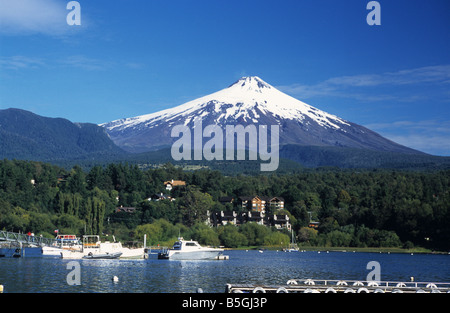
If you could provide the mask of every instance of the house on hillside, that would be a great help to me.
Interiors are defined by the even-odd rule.
[[[211,212],[208,209],[207,215],[207,219],[206,224],[211,227],[224,226],[228,224],[239,225],[241,224],[241,217],[237,212],[233,211],[229,211]]]
[[[147,200],[150,201],[157,201],[166,200],[175,201],[175,198],[173,198],[170,196],[166,194],[160,193],[155,193],[155,194],[148,198]]]
[[[166,190],[171,190],[175,187],[180,186],[185,186],[187,182],[179,180],[173,180],[173,179],[170,181],[165,181],[164,183]]]
[[[242,196],[238,198],[240,208],[244,210],[249,210],[254,211],[261,212],[265,213],[268,208],[272,213],[285,208],[285,203],[283,197],[276,197],[254,196]]]
[[[273,226],[277,229],[286,229],[290,231],[291,230],[291,226],[289,217],[287,214],[283,214],[279,215],[275,214],[271,217],[271,226]]]
[[[59,184],[67,181],[68,176],[69,177],[68,173],[67,175],[58,175],[57,178],[57,183]]]
[[[243,210],[247,210],[257,212],[265,212],[265,208],[266,202],[265,198],[257,196],[242,196],[237,200],[239,200],[239,204],[242,209]]]
[[[265,215],[263,212],[255,211],[249,211],[247,217],[247,221],[250,222],[254,222],[260,225],[265,225]]]
[[[231,205],[234,201],[234,198],[233,197],[225,196],[224,197],[220,197],[218,200],[220,203],[226,205],[224,204],[231,203]]]
[[[233,211],[225,211],[213,212],[207,211],[207,220],[205,221],[206,225],[211,227],[224,226],[230,224],[237,226],[250,222],[269,227],[273,226],[278,229],[284,229],[291,230],[292,225],[290,223],[289,216],[285,214],[275,214],[268,216],[263,212],[251,211],[247,211],[240,213]]]
[[[135,207],[127,207],[119,206],[121,207],[116,207],[115,212],[116,213],[122,212],[127,213],[135,213],[136,209]]]
[[[266,206],[272,210],[272,212],[275,212],[276,210],[280,210],[285,208],[285,205],[284,198],[280,197],[268,197],[266,201]]]
[[[220,214],[219,220],[223,226],[230,223],[230,224],[237,225],[238,223],[237,216],[239,215],[234,211],[221,211]]]

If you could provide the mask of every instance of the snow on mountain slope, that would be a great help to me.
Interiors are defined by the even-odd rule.
[[[177,138],[170,138],[170,129],[176,125],[187,125],[192,128],[195,120],[201,118],[203,126],[212,125],[226,126],[240,124],[244,126],[251,124],[260,125],[280,125],[280,144],[294,144],[318,146],[335,146],[408,153],[421,153],[397,144],[368,129],[318,109],[281,92],[258,77],[243,77],[227,88],[172,108],[153,113],[135,117],[122,119],[103,124],[111,138],[119,147],[131,152],[140,152],[152,150],[171,145]]]
[[[255,110],[257,109],[264,114],[270,114],[279,119],[302,120],[307,116],[322,126],[338,129],[340,128],[339,124],[343,124],[350,125],[343,120],[335,116],[319,110],[309,105],[279,91],[258,77],[254,76],[252,77],[243,77],[229,87],[209,95],[194,100],[173,108],[150,114],[114,121],[103,125],[110,131],[135,127],[143,123],[148,127],[152,127],[156,123],[160,121],[169,122],[181,117],[185,117],[184,126],[190,123],[194,118],[206,116],[209,112],[204,111],[207,106],[213,104],[215,113],[219,113],[216,117],[216,123],[222,123],[232,119],[236,120],[241,119],[245,122],[258,123],[259,113]]]

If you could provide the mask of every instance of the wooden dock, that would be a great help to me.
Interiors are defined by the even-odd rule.
[[[370,281],[342,280],[324,280],[302,279],[293,279],[288,281],[285,285],[264,285],[242,284],[227,284],[225,292],[228,293],[450,293],[450,283],[416,282]]]

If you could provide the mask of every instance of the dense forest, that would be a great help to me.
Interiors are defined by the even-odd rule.
[[[113,235],[123,241],[141,241],[146,233],[150,245],[169,243],[180,234],[198,240],[203,244],[222,245],[227,247],[250,246],[270,246],[288,243],[291,235],[286,231],[280,231],[264,226],[248,223],[237,227],[233,225],[210,227],[205,224],[207,211],[240,210],[238,206],[231,204],[220,204],[219,198],[225,196],[235,197],[252,195],[284,197],[285,203],[284,213],[289,215],[298,244],[307,246],[340,247],[402,247],[411,248],[417,246],[444,251],[450,251],[450,171],[416,172],[385,170],[365,170],[311,169],[289,174],[241,175],[226,176],[217,171],[207,170],[185,171],[168,163],[159,169],[141,169],[136,165],[114,163],[85,170],[78,166],[68,170],[47,163],[11,160],[2,160],[0,164],[0,229],[18,232],[30,232],[52,238],[56,229],[65,234],[94,234]],[[167,191],[162,183],[173,179],[186,181],[186,185]],[[161,193],[168,194],[176,200],[149,201],[150,196]],[[311,219],[320,223],[318,229],[308,228]],[[134,207],[134,212],[116,211],[120,207]]]

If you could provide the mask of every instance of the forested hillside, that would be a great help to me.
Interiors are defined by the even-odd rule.
[[[44,161],[51,162],[67,162],[75,160],[95,160],[98,162],[105,160],[109,160],[126,155],[124,151],[117,147],[108,136],[103,128],[94,124],[86,123],[73,123],[66,119],[60,118],[52,118],[41,116],[25,110],[10,108],[11,109],[0,110],[0,158]]]
[[[30,231],[53,238],[55,229],[59,229],[60,233],[87,234],[113,234],[120,240],[142,240],[144,234],[148,235],[150,245],[169,241],[177,236],[179,232],[207,244],[222,245],[233,247],[245,245],[273,245],[289,242],[289,234],[262,226],[249,224],[238,227],[232,226],[209,228],[204,223],[207,211],[233,210],[240,211],[238,206],[231,204],[223,205],[217,200],[224,196],[234,197],[254,195],[283,197],[285,201],[285,213],[291,217],[298,243],[306,245],[368,247],[420,246],[448,251],[450,246],[450,171],[423,172],[326,170],[322,169],[306,170],[295,174],[255,176],[225,176],[218,171],[202,170],[187,172],[168,164],[158,169],[141,170],[137,165],[113,164],[84,171],[78,165],[70,170],[39,162],[0,160],[0,229],[24,232]],[[186,186],[176,187],[168,192],[162,183],[173,179],[186,181]],[[150,196],[161,193],[168,194],[176,200],[148,201]],[[320,222],[318,230],[307,228],[311,216],[312,220]],[[134,207],[134,212],[116,212],[117,207]]]

